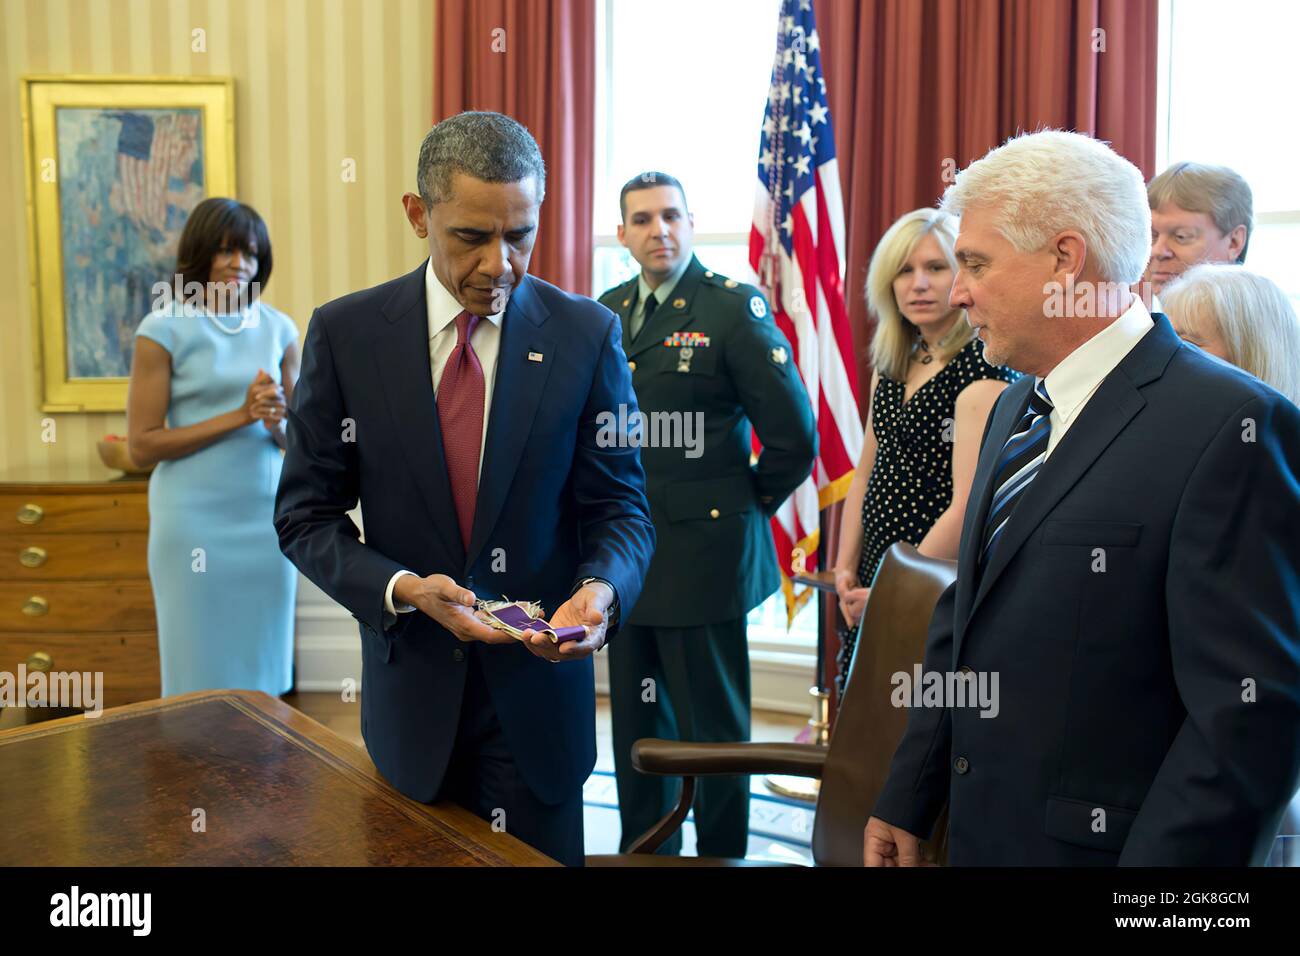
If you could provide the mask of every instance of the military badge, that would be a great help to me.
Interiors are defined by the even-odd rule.
[[[663,340],[663,345],[670,348],[691,347],[701,347],[706,348],[710,346],[711,341],[710,337],[700,332],[692,331],[674,333]]]

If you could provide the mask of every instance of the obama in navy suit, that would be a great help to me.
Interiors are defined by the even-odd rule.
[[[583,859],[581,791],[596,759],[592,657],[635,605],[655,545],[637,447],[597,429],[602,413],[637,410],[617,319],[607,308],[527,275],[546,178],[540,152],[526,129],[499,113],[465,113],[440,122],[424,139],[418,169],[419,193],[402,197],[411,227],[428,244],[429,259],[408,275],[317,308],[306,334],[301,374],[288,417],[287,451],[276,503],[276,525],[283,551],[305,575],[358,618],[363,662],[361,729],[378,771],[400,791],[418,801],[453,800],[563,863],[580,866]],[[555,626],[584,625],[581,639],[558,646],[539,633],[524,642],[488,628],[474,608],[476,598],[539,601]],[[365,541],[347,513],[360,501]]]

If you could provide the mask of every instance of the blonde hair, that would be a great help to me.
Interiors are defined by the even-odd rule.
[[[893,281],[918,244],[927,236],[933,236],[954,273],[959,268],[953,252],[957,236],[956,219],[937,209],[923,208],[906,213],[891,225],[879,242],[870,261],[865,291],[868,305],[879,321],[870,347],[873,367],[883,376],[900,381],[906,378],[908,366],[918,340],[917,328],[901,314],[893,289]],[[940,342],[935,358],[947,362],[970,341],[974,334],[963,309],[957,320]]]
[[[1021,253],[1041,251],[1053,236],[1065,230],[1077,230],[1085,239],[1087,255],[1103,281],[1131,285],[1143,275],[1151,253],[1151,219],[1146,184],[1139,169],[1104,143],[1076,132],[1045,130],[1016,136],[961,171],[944,195],[941,208],[957,216],[972,207],[988,208],[1000,233]]]
[[[1167,201],[1187,211],[1207,214],[1225,237],[1240,224],[1245,226],[1246,238],[1236,262],[1244,263],[1250,235],[1253,228],[1253,202],[1251,189],[1243,177],[1228,167],[1183,161],[1174,164],[1153,178],[1147,188],[1150,209],[1155,211]]]
[[[1208,326],[1218,330],[1232,363],[1270,385],[1296,404],[1300,404],[1300,321],[1291,302],[1283,291],[1269,279],[1238,265],[1221,263],[1203,263],[1190,268],[1161,293],[1161,306],[1183,327],[1194,334],[1204,334]]]

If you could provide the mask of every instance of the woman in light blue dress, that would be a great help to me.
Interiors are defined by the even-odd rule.
[[[229,198],[204,199],[190,214],[180,240],[175,281],[136,330],[127,412],[130,456],[140,465],[158,464],[150,478],[148,562],[157,616],[163,696],[217,688],[255,689],[279,696],[292,687],[296,570],[280,551],[273,521],[273,505],[281,469],[285,411],[298,371],[297,329],[291,319],[260,300],[271,271],[271,247],[264,222],[252,208]]]

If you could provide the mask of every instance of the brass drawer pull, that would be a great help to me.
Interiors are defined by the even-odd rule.
[[[22,613],[30,617],[42,616],[48,613],[49,609],[49,604],[47,600],[40,596],[35,595],[27,599],[22,608]]]
[[[38,546],[31,546],[23,549],[20,553],[19,560],[22,566],[29,568],[37,568],[44,564],[48,558],[48,554],[46,550]]]
[[[40,505],[31,503],[25,503],[17,509],[16,518],[21,524],[28,525],[34,525],[38,523],[43,519],[44,511]]]

